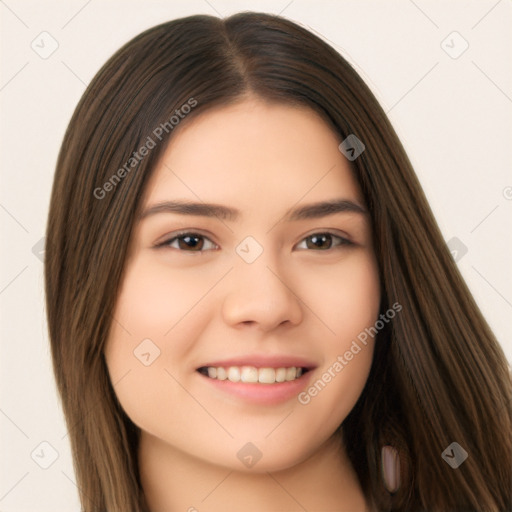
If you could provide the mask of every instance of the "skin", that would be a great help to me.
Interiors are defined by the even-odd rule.
[[[250,354],[284,354],[303,357],[317,366],[308,374],[310,386],[349,348],[359,333],[376,322],[379,312],[380,285],[368,214],[342,212],[313,219],[285,220],[287,210],[325,200],[346,199],[365,207],[360,190],[338,146],[341,140],[318,114],[306,108],[274,104],[249,96],[233,105],[213,108],[183,123],[175,133],[152,177],[144,199],[144,208],[169,200],[214,203],[241,210],[238,220],[164,212],[144,217],[134,228],[129,256],[105,353],[110,376],[123,409],[142,432],[139,453],[141,479],[151,512],[184,511],[271,511],[328,510],[360,512],[369,510],[337,429],[354,406],[367,380],[374,348],[372,338],[308,404],[301,404],[296,397],[275,405],[257,405],[219,390],[195,370],[206,362]],[[234,250],[249,235],[261,245],[263,253],[249,265]],[[149,337],[161,353],[148,367],[133,355],[138,345]],[[249,469],[236,455],[250,441],[261,451],[262,458]],[[183,240],[171,239],[184,230],[202,235],[203,252],[193,251]],[[328,231],[334,235],[318,248],[308,237]],[[338,236],[351,240],[354,245],[339,245]],[[156,244],[170,240],[167,247],[155,248]]]

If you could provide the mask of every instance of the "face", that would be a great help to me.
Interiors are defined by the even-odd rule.
[[[378,320],[380,289],[370,223],[360,191],[346,159],[337,147],[341,140],[318,115],[309,109],[266,103],[253,97],[231,106],[211,109],[179,127],[152,177],[144,201],[144,212],[133,231],[132,244],[105,353],[110,376],[120,403],[133,422],[162,449],[173,450],[210,463],[242,470],[261,456],[252,471],[272,471],[297,465],[325,445],[352,409],[364,387],[372,362],[373,340],[369,336],[363,344],[361,334]]]

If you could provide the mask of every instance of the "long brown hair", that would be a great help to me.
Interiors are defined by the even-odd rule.
[[[351,165],[370,211],[382,286],[382,311],[397,301],[404,309],[378,334],[372,369],[361,397],[342,425],[345,444],[366,496],[379,510],[406,511],[502,511],[512,509],[512,386],[504,354],[470,294],[445,243],[403,147],[378,102],[357,73],[334,49],[300,26],[276,15],[243,12],[224,19],[200,15],[167,22],[143,32],[117,51],[95,76],[78,104],[65,135],[56,168],[47,227],[45,271],[46,303],[54,369],[68,427],[83,511],[147,511],[137,465],[138,429],[119,406],[103,355],[123,274],[132,230],[148,180],[174,130],[169,118],[186,103],[197,102],[180,124],[214,106],[232,103],[250,93],[269,101],[305,105],[318,112],[342,139],[354,133],[367,148]],[[380,452],[383,443],[393,445],[400,455],[401,485],[396,493],[388,493],[382,482]],[[453,470],[440,455],[454,441],[469,454],[464,464]],[[150,137],[156,142],[143,159],[133,157]]]

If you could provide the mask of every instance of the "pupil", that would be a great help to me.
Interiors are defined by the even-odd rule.
[[[320,248],[329,249],[331,244],[330,245],[331,238],[330,240],[330,235],[326,234],[322,234],[324,235],[314,235],[310,237],[310,239],[313,244],[316,248]]]
[[[189,249],[200,250],[202,247],[202,240],[200,237],[194,236],[183,236],[180,240],[184,242],[185,246],[185,249]],[[183,248],[183,243],[182,246],[181,248]]]

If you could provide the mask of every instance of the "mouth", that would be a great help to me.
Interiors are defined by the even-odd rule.
[[[310,368],[304,367],[266,367],[246,366],[202,366],[197,371],[208,378],[223,381],[227,380],[234,383],[238,382],[252,384],[257,383],[267,385],[295,381],[308,372]]]
[[[277,406],[295,399],[300,392],[308,385],[313,371],[317,366],[302,358],[283,356],[260,355],[236,357],[226,360],[210,361],[196,369],[202,380],[223,399],[228,395],[239,403],[261,406]]]

